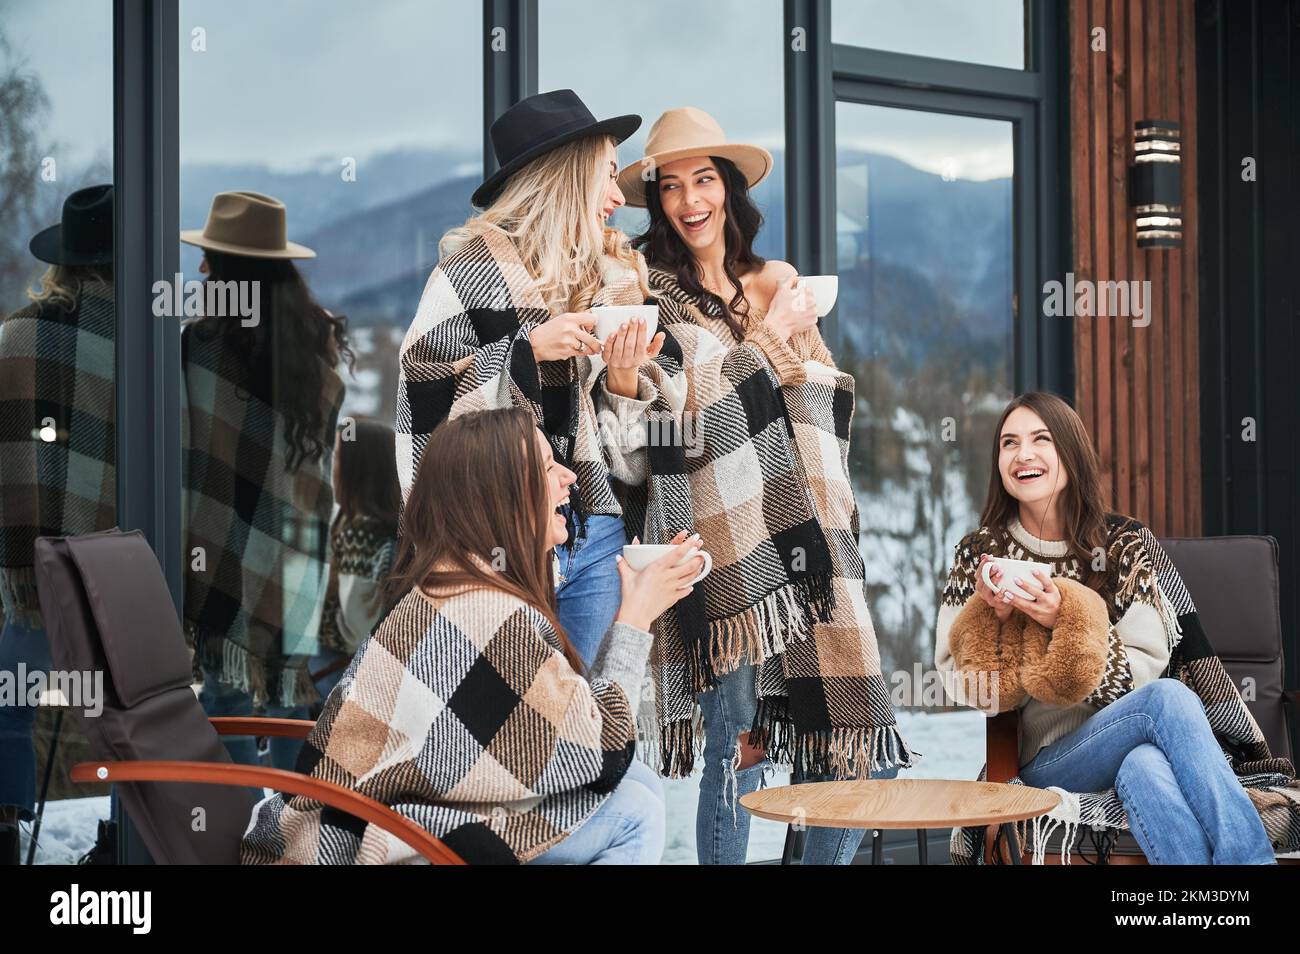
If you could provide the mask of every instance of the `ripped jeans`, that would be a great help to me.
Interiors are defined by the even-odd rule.
[[[705,727],[704,768],[701,780],[696,822],[697,861],[702,865],[738,865],[746,862],[751,816],[738,802],[739,797],[759,789],[765,773],[773,769],[771,762],[764,758],[752,766],[734,771],[738,734],[750,730],[757,706],[755,691],[756,666],[746,665],[721,677],[717,687],[698,696]],[[803,865],[850,864],[866,830],[811,827],[807,829]],[[898,766],[873,772],[872,778],[892,778],[898,773]],[[828,780],[832,775],[796,779],[805,782]]]

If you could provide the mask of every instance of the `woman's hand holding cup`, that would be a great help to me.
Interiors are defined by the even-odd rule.
[[[979,570],[976,574],[976,595],[992,608],[1000,622],[1008,619],[1014,607],[1011,601],[1012,595],[1010,591],[1005,588],[995,592],[985,581],[982,569],[986,561],[990,559],[989,554],[983,554],[980,559]],[[995,585],[1001,586],[1002,571],[995,565],[991,570],[989,574]]]
[[[817,326],[816,298],[810,288],[799,287],[799,276],[793,275],[779,283],[763,322],[785,343],[793,336]]]
[[[693,583],[702,576],[707,564],[700,554],[702,543],[697,534],[689,538],[681,531],[670,542],[674,549],[640,569],[635,569],[621,554],[617,559],[622,588],[622,600],[615,620],[647,631],[660,615],[693,590]],[[636,545],[640,542],[635,538],[632,545]]]
[[[592,332],[596,324],[595,316],[589,311],[566,313],[549,318],[531,331],[529,338],[535,359],[539,361],[567,360],[583,354],[593,355],[601,351],[601,343]]]
[[[654,359],[659,353],[665,340],[665,332],[658,332],[648,346],[644,345],[647,329],[644,319],[637,317],[628,321],[606,339],[602,351],[602,356],[607,368],[606,388],[612,393],[635,399],[638,393],[637,371],[641,364]]]

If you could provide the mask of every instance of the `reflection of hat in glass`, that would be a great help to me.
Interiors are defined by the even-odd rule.
[[[180,241],[209,250],[250,257],[277,259],[297,259],[316,258],[316,253],[312,249],[287,240],[286,207],[277,198],[250,191],[234,191],[215,194],[204,229],[181,230]]]
[[[598,121],[572,89],[563,89],[532,95],[509,107],[492,124],[490,131],[494,153],[501,167],[477,188],[470,201],[479,208],[486,208],[502,190],[508,178],[529,162],[564,144],[587,136],[608,135],[620,143],[640,127],[641,116],[625,115]]]
[[[647,179],[642,173],[646,169],[656,177],[658,168],[677,160],[698,156],[713,156],[727,159],[735,163],[751,188],[763,180],[773,169],[773,156],[760,146],[728,142],[718,122],[708,113],[693,107],[682,107],[664,112],[650,129],[645,148],[646,156],[623,169],[619,174],[618,183],[628,205],[634,207],[646,207],[645,187]]]
[[[57,265],[105,265],[113,262],[113,185],[97,185],[75,191],[66,198],[63,206],[61,223],[44,229],[32,238],[29,244],[30,251],[38,260]]]

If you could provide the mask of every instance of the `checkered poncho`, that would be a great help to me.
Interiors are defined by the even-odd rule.
[[[1112,526],[1112,540],[1135,538],[1144,554],[1134,565],[1150,566],[1155,572],[1155,584],[1177,619],[1167,621],[1173,652],[1165,676],[1181,680],[1199,695],[1216,738],[1255,807],[1276,852],[1282,853],[1300,850],[1300,784],[1289,759],[1273,755],[1259,727],[1202,628],[1191,597],[1173,563],[1150,530],[1132,519]],[[1046,816],[1017,824],[1019,843],[1033,852],[1034,862],[1041,863],[1054,831],[1063,826],[1060,842],[1062,860],[1069,862],[1072,849],[1079,848],[1084,829],[1090,829],[1100,855],[1104,857],[1118,832],[1129,829],[1127,814],[1116,791],[1074,793],[1053,787],[1062,797],[1061,804]],[[985,828],[979,827],[953,829],[949,850],[954,864],[985,864]],[[1109,680],[1110,686],[1103,695],[1090,697],[1088,702],[1099,709],[1132,687],[1132,680]],[[1107,674],[1126,670],[1123,646],[1111,640]],[[1024,784],[1017,775],[1010,784]]]
[[[32,303],[0,320],[0,600],[5,615],[39,628],[42,622],[33,569],[33,543],[41,535],[78,535],[109,529],[115,525],[116,500],[115,365],[115,314],[111,286],[86,284],[75,309]]]
[[[403,597],[364,643],[328,699],[299,759],[298,770],[339,784],[384,803],[441,839],[467,863],[526,863],[565,838],[596,811],[621,780],[634,755],[634,724],[627,696],[616,682],[579,676],[564,659],[556,633],[540,612],[512,596],[482,589],[437,599],[414,589]],[[258,804],[240,851],[243,863],[393,864],[419,861],[410,848],[381,830],[304,797],[277,794]]]
[[[590,387],[593,366],[587,355],[560,361],[535,361],[528,335],[551,314],[511,240],[501,232],[484,230],[444,257],[430,276],[401,349],[396,425],[397,466],[404,500],[409,493],[430,433],[443,420],[476,410],[522,406],[530,408],[537,423],[550,440],[556,457],[577,475],[577,490],[571,497],[577,514],[621,515],[620,505],[609,484],[610,469],[602,444]],[[643,304],[637,272],[607,257],[603,284],[595,295],[591,305]]]
[[[212,323],[226,319],[203,319],[182,329],[182,361],[185,375],[183,428],[186,525],[184,627],[203,665],[224,684],[252,693],[255,700],[296,707],[318,699],[306,662],[317,651],[320,619],[328,578],[328,534],[333,501],[331,482],[333,444],[329,439],[319,460],[303,459],[292,472],[285,467],[289,451],[284,420],[275,394],[277,374],[258,374],[215,333]],[[333,435],[345,390],[344,381],[333,368],[325,367],[319,398],[325,435]]]
[[[686,393],[680,433],[665,433],[661,423],[672,411],[662,397],[650,410],[649,475],[641,500],[627,508],[634,527],[644,526],[646,542],[664,542],[680,529],[698,530],[714,562],[710,575],[658,621],[653,656],[661,771],[673,777],[691,772],[698,754],[693,719],[697,694],[744,663],[756,663],[758,704],[752,737],[773,760],[810,774],[833,773],[842,777],[893,764],[910,765],[912,754],[901,737],[882,674],[874,630],[865,598],[864,569],[857,547],[858,513],[846,465],[854,389],[853,378],[812,357],[830,358],[823,347],[797,355],[751,315],[745,341],[738,343],[722,319],[709,316],[669,273],[651,268],[650,285],[659,298],[660,326],[669,336],[652,369],[660,395]]]

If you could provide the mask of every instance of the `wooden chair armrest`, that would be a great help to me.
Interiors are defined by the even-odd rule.
[[[306,738],[316,723],[310,720],[256,717],[211,717],[209,721],[220,736],[237,735],[300,738]]]
[[[988,718],[986,726],[986,781],[1004,783],[1019,774],[1019,710],[1010,710]],[[993,846],[999,834],[999,826],[995,824],[986,827],[984,845],[986,863],[993,863]],[[1011,861],[1007,848],[1004,844],[999,851],[999,863],[1007,865]]]
[[[301,795],[348,813],[367,823],[374,824],[401,840],[433,864],[465,864],[463,860],[431,833],[378,801],[328,781],[280,769],[238,764],[161,760],[84,762],[73,766],[70,776],[74,782],[111,783],[156,782],[188,782],[258,788],[267,787],[292,794]]]
[[[1011,710],[987,719],[986,740],[987,781],[1005,783],[1019,773],[1019,711]]]

